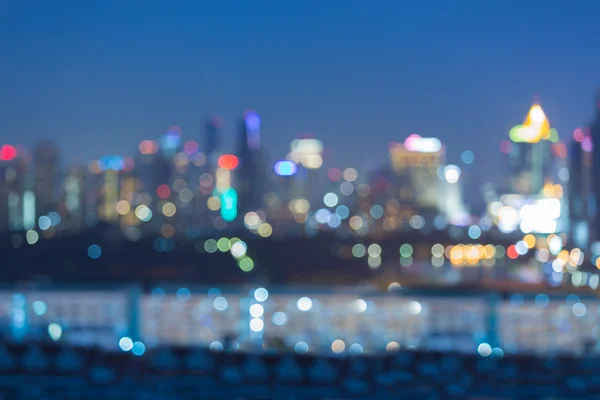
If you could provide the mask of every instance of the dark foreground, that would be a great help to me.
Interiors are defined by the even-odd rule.
[[[250,355],[238,353],[212,353],[200,350],[173,348],[154,349],[140,356],[129,353],[111,353],[90,349],[58,347],[51,345],[23,345],[5,344],[0,349],[0,399],[282,399],[386,399],[405,398],[428,399],[552,399],[583,398],[596,399],[600,397],[600,362],[592,358],[513,356],[495,358],[446,353],[420,352],[401,352],[380,356],[362,356],[338,358],[322,356],[276,355]]]

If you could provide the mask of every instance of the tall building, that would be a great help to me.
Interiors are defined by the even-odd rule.
[[[596,145],[590,150],[593,150],[592,155],[592,174],[593,178],[591,182],[595,182],[592,189],[594,194],[593,201],[594,199],[594,205],[595,217],[593,221],[593,226],[592,228],[594,240],[598,240],[600,233],[600,212],[597,212],[596,205],[600,196],[600,183],[597,182],[600,180],[600,156],[597,155],[600,148],[600,92],[596,98],[596,115],[594,120],[590,126],[591,142]]]
[[[0,233],[8,231],[23,230],[24,205],[28,205],[27,211],[30,211],[30,194],[24,197],[26,186],[25,178],[27,166],[26,159],[19,154],[14,146],[6,145],[0,146]]]
[[[444,161],[444,149],[440,141],[435,138],[425,138],[413,133],[402,144],[394,142],[389,145],[389,154],[392,170],[396,176],[397,188],[401,203],[412,204],[423,210],[437,210],[439,201],[440,190],[439,185],[438,170]]]
[[[588,136],[584,136],[583,130],[577,129],[574,135],[575,139],[570,146],[569,159],[569,165],[568,188],[567,192],[568,200],[568,210],[571,224],[570,229],[571,233],[570,237],[575,245],[580,248],[587,248],[590,240],[590,229],[595,217],[595,206],[592,181],[592,157],[591,148],[586,148],[587,142],[592,139]]]
[[[222,119],[218,116],[215,116],[205,124],[205,144],[204,153],[207,158],[209,165],[216,165],[217,159],[216,161],[217,152],[220,146],[220,133],[223,123]]]
[[[245,213],[249,211],[254,211],[262,207],[263,203],[262,195],[264,191],[262,187],[265,177],[265,173],[261,151],[260,128],[261,121],[257,113],[252,110],[247,110],[239,124],[238,148],[237,154],[241,162],[235,174],[235,184],[239,197],[239,208],[241,213]]]
[[[62,199],[62,191],[60,183],[59,156],[59,151],[57,147],[53,142],[45,141],[36,145],[33,152],[33,157],[35,176],[34,190],[36,201],[36,213],[38,216],[45,215],[58,209],[58,204]]]
[[[511,142],[504,142],[502,150],[507,155],[508,177],[507,192],[528,195],[537,195],[541,192],[554,164],[554,158],[552,150],[552,144],[558,142],[558,135],[556,130],[550,128],[549,122],[540,105],[534,104],[531,108],[523,124],[513,127],[509,133]]]

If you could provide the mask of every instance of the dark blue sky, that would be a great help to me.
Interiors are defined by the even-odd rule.
[[[533,100],[538,98],[561,137],[571,136],[573,129],[593,117],[593,97],[600,80],[600,1],[519,0],[403,1],[328,0],[280,1],[205,0],[187,1],[36,1],[0,0],[0,142],[30,145],[42,138],[55,138],[70,161],[83,161],[105,154],[131,155],[141,139],[156,138],[173,124],[182,127],[184,138],[200,139],[202,119],[218,112],[227,119],[225,149],[232,150],[233,120],[247,108],[257,109],[263,120],[263,140],[272,158],[284,157],[291,139],[302,133],[315,133],[332,152],[328,165],[360,167],[365,160],[386,161],[389,141],[401,141],[410,133],[439,137],[447,146],[450,161],[457,161],[461,150],[473,149],[479,158],[499,162],[499,145],[511,126],[521,122]]]

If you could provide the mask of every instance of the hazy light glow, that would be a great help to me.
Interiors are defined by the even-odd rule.
[[[424,138],[417,134],[411,134],[404,142],[404,146],[407,150],[416,152],[429,153],[434,153],[438,152],[442,149],[442,145],[438,138]]]
[[[274,170],[277,175],[284,176],[290,176],[294,175],[297,171],[297,167],[296,164],[291,161],[280,161],[274,164]]]

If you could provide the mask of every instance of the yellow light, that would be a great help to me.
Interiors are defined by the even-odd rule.
[[[162,207],[162,211],[164,215],[168,217],[172,217],[176,212],[176,205],[170,202],[166,202]]]
[[[259,226],[258,231],[259,235],[262,237],[269,237],[272,233],[272,228],[270,224],[266,223],[263,223]]]
[[[121,215],[125,215],[125,214],[129,213],[129,212],[131,208],[129,203],[125,200],[122,200],[117,203],[116,208],[117,212]]]
[[[527,248],[531,249],[534,247],[535,247],[536,242],[536,238],[531,234],[527,234],[523,239],[523,241],[527,247]]]
[[[492,259],[495,255],[495,251],[496,251],[494,246],[490,244],[489,244],[485,246],[485,258],[488,259]]]
[[[349,224],[352,229],[357,230],[363,227],[363,221],[361,217],[359,216],[353,216],[350,220]]]
[[[595,262],[596,267],[599,269],[600,269],[600,257],[598,257]]]
[[[210,210],[214,211],[218,211],[220,209],[220,205],[221,206],[219,197],[213,196],[214,197],[210,197],[207,201],[207,206]]]

